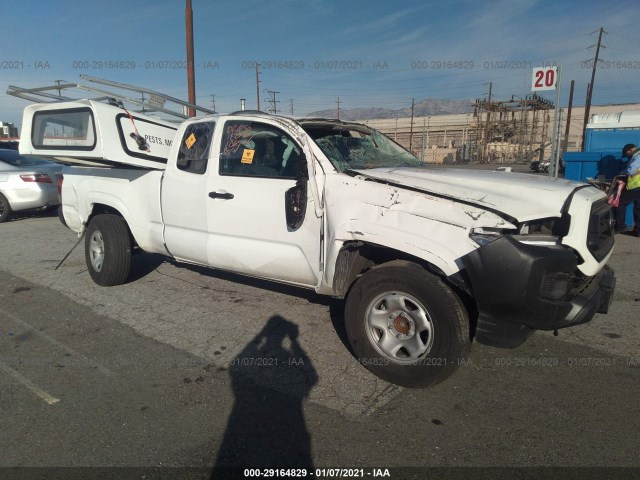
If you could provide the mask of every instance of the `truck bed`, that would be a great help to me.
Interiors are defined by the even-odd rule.
[[[163,171],[137,168],[116,168],[71,166],[63,168],[62,211],[67,225],[72,231],[80,232],[92,212],[100,210],[102,205],[107,205],[118,210],[122,214],[139,246],[147,252],[167,254],[163,239],[163,228],[160,199]]]

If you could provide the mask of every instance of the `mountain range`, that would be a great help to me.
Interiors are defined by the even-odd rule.
[[[474,101],[470,100],[453,100],[431,99],[425,99],[414,104],[414,116],[419,117],[451,114],[470,113],[474,111]],[[411,104],[407,107],[398,109],[372,107],[368,108],[340,109],[340,119],[345,120],[364,120],[397,118],[405,118],[411,116]],[[332,118],[338,118],[337,108],[311,112],[305,116],[309,117]]]

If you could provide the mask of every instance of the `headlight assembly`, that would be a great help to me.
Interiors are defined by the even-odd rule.
[[[469,236],[472,240],[480,246],[486,245],[500,238],[503,234],[502,229],[493,228],[481,227],[471,229]]]

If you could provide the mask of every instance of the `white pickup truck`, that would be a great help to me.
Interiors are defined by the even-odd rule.
[[[128,280],[132,252],[141,251],[169,256],[177,260],[314,289],[317,293],[346,299],[345,322],[352,351],[371,372],[390,382],[409,387],[424,387],[446,379],[468,353],[472,339],[497,347],[518,347],[535,329],[552,330],[590,321],[596,313],[607,313],[615,286],[615,274],[606,264],[613,250],[612,216],[604,193],[587,184],[529,174],[465,169],[429,168],[384,135],[364,125],[328,119],[293,119],[247,111],[191,119],[177,125],[90,100],[26,107],[21,153],[103,161],[111,167],[66,167],[61,192],[64,223],[84,238],[89,275],[101,286],[120,285]]]

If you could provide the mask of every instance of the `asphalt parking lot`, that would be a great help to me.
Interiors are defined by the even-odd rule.
[[[355,361],[345,346],[341,322],[342,303],[306,291],[201,268],[182,266],[153,255],[136,256],[131,283],[106,289],[93,284],[86,270],[81,244],[58,270],[54,268],[77,240],[53,215],[28,215],[0,225],[0,467],[180,467],[215,468],[262,466],[331,468],[392,469],[391,473],[424,476],[427,467],[639,467],[640,327],[637,319],[640,297],[637,238],[620,236],[610,263],[617,271],[618,284],[611,311],[584,325],[554,335],[539,332],[517,350],[500,350],[474,344],[469,359],[450,380],[427,390],[406,390],[375,378]],[[617,478],[636,476],[640,470],[605,470]],[[245,359],[269,357],[268,363],[250,363]],[[417,470],[392,470],[407,466]]]

